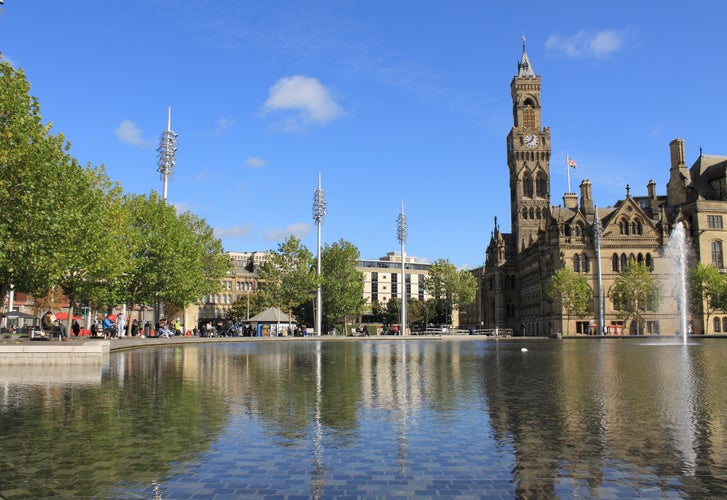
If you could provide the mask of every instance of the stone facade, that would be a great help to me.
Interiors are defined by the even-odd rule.
[[[487,329],[511,329],[516,334],[539,336],[561,333],[598,334],[599,274],[603,300],[603,324],[609,333],[637,333],[672,335],[680,329],[677,303],[668,278],[673,275],[671,259],[664,258],[664,248],[675,225],[684,222],[694,250],[692,259],[724,269],[723,242],[727,236],[722,221],[727,212],[727,157],[701,156],[691,168],[687,168],[684,159],[684,142],[678,138],[670,144],[671,163],[666,195],[657,195],[655,182],[649,182],[646,196],[633,196],[627,184],[625,197],[610,207],[601,208],[594,205],[590,180],[582,180],[579,193],[564,193],[562,206],[551,205],[550,161],[551,157],[550,129],[541,124],[541,78],[534,73],[524,45],[517,73],[511,83],[513,126],[507,137],[507,157],[509,173],[511,233],[503,233],[496,219],[486,253],[484,266],[473,271],[480,284],[476,303],[465,309],[469,324]],[[642,322],[631,321],[626,325],[618,317],[608,296],[615,280],[631,260],[645,263],[662,286],[662,300],[658,311],[645,314]],[[545,291],[552,274],[565,265],[586,277],[593,292],[593,314],[583,318],[570,318],[560,304],[547,296]],[[701,311],[690,311],[689,320],[695,334],[706,331]],[[716,314],[710,321],[709,332],[726,330],[727,314]],[[593,229],[598,220],[603,228],[598,260]]]

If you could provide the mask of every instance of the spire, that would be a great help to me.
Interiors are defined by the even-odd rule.
[[[522,47],[523,47],[521,59],[518,63],[518,77],[531,77],[535,76],[530,62],[526,50],[526,38],[523,32],[522,39]]]

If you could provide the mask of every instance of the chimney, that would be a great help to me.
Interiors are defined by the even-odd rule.
[[[581,210],[584,214],[588,215],[592,215],[594,212],[594,208],[591,190],[591,183],[588,179],[584,179],[580,185],[581,199],[580,204]]]

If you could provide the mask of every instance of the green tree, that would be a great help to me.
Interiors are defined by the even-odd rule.
[[[213,231],[203,220],[188,212],[178,215],[175,208],[167,204],[157,193],[153,192],[148,195],[127,195],[124,200],[124,243],[127,247],[129,262],[125,273],[108,288],[107,296],[99,298],[109,305],[125,302],[130,308],[135,304],[152,305],[157,301],[163,301],[173,307],[182,308],[201,299],[203,295],[219,292],[222,278],[232,271],[232,262],[224,252],[220,241],[214,237]]]
[[[457,271],[456,267],[446,259],[438,259],[430,268],[424,283],[425,288],[436,302],[438,311],[446,311],[444,322],[449,323],[453,310],[473,302],[476,297],[477,283],[473,275],[465,270]]]
[[[344,333],[348,331],[348,320],[359,315],[365,304],[365,300],[363,296],[364,288],[364,275],[356,269],[360,254],[357,248],[352,243],[342,240],[329,245],[325,245],[321,254],[321,282],[323,301],[323,315],[327,323],[335,323],[340,320],[343,324]]]
[[[632,260],[621,274],[615,280],[609,296],[620,318],[627,322],[632,319],[636,322],[636,335],[643,331],[643,311],[655,311],[659,308],[660,288],[658,281],[652,276],[649,268],[645,265]]]
[[[723,275],[717,268],[712,265],[704,265],[698,262],[697,266],[690,271],[689,284],[690,301],[693,308],[704,311],[705,317],[705,333],[709,333],[710,317],[717,310],[727,310],[727,276]]]
[[[546,289],[546,294],[552,299],[560,302],[561,306],[567,312],[566,335],[570,334],[569,333],[570,316],[582,317],[591,311],[591,305],[593,294],[586,277],[575,272],[570,268],[564,267],[559,269],[551,276]]]
[[[285,310],[288,314],[292,314],[293,309],[312,297],[317,287],[317,278],[315,273],[313,257],[310,251],[294,236],[290,236],[279,245],[277,251],[270,251],[265,262],[258,268],[258,291],[256,295],[257,302],[262,308],[276,306]]]

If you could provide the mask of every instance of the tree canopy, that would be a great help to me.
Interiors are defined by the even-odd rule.
[[[658,309],[660,294],[660,286],[658,282],[651,274],[650,267],[632,260],[621,274],[616,278],[610,291],[609,296],[620,318],[627,321],[632,319],[636,321],[637,333],[641,330],[643,319],[642,315],[644,311],[654,311]]]
[[[430,266],[428,275],[425,280],[424,287],[435,301],[437,310],[441,317],[438,319],[449,324],[452,310],[471,303],[476,299],[477,283],[473,275],[465,270],[457,271],[456,267],[446,259],[440,259]]]
[[[38,297],[53,296],[49,291],[60,288],[69,299],[72,308],[76,300],[99,306],[112,306],[122,304],[152,303],[157,296],[181,307],[200,299],[203,294],[219,290],[220,281],[231,268],[229,259],[207,223],[188,212],[180,215],[153,192],[149,196],[123,195],[120,185],[108,178],[103,167],[82,166],[69,154],[70,146],[61,134],[51,134],[51,124],[43,124],[38,100],[30,95],[30,86],[22,70],[0,60],[0,215],[0,296],[5,296],[10,286]]]
[[[362,310],[365,303],[363,296],[364,288],[364,275],[356,269],[360,255],[358,249],[352,244],[342,239],[335,243],[325,245],[321,254],[321,261],[323,312],[324,319],[328,324],[341,321],[345,332],[347,327],[348,319],[359,314]]]
[[[585,276],[579,274],[567,267],[563,267],[555,272],[551,277],[547,286],[546,292],[549,297],[560,302],[562,306],[567,312],[567,316],[583,316],[591,311],[591,307],[593,294],[591,289]],[[569,334],[569,320],[566,324],[566,334]]]

